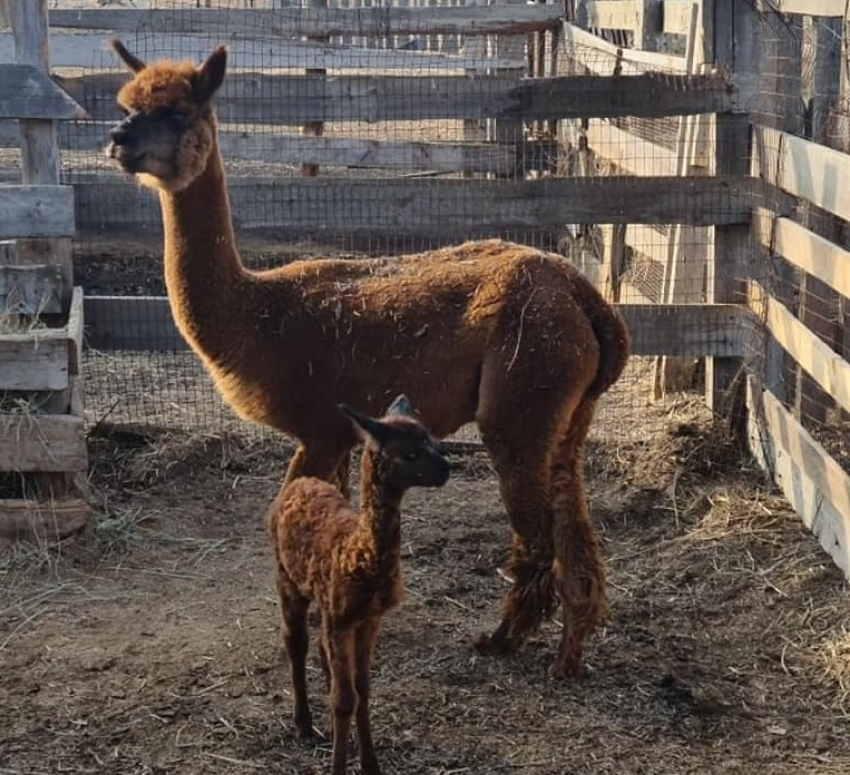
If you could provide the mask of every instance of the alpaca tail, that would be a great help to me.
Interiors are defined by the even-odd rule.
[[[622,318],[589,282],[576,289],[576,297],[588,318],[600,348],[600,361],[596,376],[585,394],[585,398],[593,400],[599,397],[613,385],[620,376],[628,360],[630,352],[630,340],[628,331]]]

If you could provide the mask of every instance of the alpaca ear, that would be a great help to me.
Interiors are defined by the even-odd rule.
[[[111,42],[113,48],[120,58],[133,72],[137,73],[145,68],[146,64],[141,59],[130,53],[120,40],[115,39]]]
[[[225,76],[227,59],[227,54],[225,46],[220,46],[211,54],[201,67],[194,80],[194,97],[198,103],[202,104],[210,100],[222,84]]]
[[[388,409],[386,413],[388,415],[398,415],[408,417],[413,417],[414,413],[408,398],[403,394],[399,394]]]
[[[389,434],[387,427],[379,421],[356,411],[346,404],[338,404],[339,411],[352,421],[358,434],[364,442],[371,443],[378,447],[383,446],[387,439]]]

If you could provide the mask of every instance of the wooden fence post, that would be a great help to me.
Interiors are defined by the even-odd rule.
[[[319,137],[323,135],[324,131],[324,121],[311,121],[305,123],[302,128],[302,134],[306,136],[314,136]],[[302,0],[302,7],[308,14],[310,9],[319,9],[328,8],[328,0]],[[319,167],[317,164],[309,163],[302,163],[300,170],[302,176],[309,177],[314,177],[318,175]],[[305,73],[309,76],[325,76],[327,71],[323,68],[318,68],[312,69],[308,68]],[[308,40],[320,43],[327,43],[330,39],[326,36],[320,36],[318,37],[309,37]]]
[[[759,17],[749,0],[704,0],[707,60],[738,75],[758,74],[759,32]],[[740,303],[745,301],[744,279],[750,275],[748,265],[751,259],[751,234],[749,225],[715,226],[715,248],[707,273],[707,302],[712,303]],[[742,358],[706,358],[706,401],[712,411],[727,413],[733,432],[746,439],[745,404],[746,397]],[[750,115],[744,114],[717,114],[715,127],[716,157],[716,173],[720,175],[737,174],[746,176],[749,172]]]
[[[49,75],[48,30],[48,0],[4,0],[6,17],[12,28],[16,63],[30,65]],[[56,122],[52,120],[39,120],[29,119],[18,122],[21,139],[21,182],[25,184],[41,184],[56,185],[61,181]],[[18,240],[15,261],[19,264],[49,264],[59,268],[65,281],[61,295],[62,310],[68,311],[73,284],[72,269],[72,242],[68,237],[46,240]]]

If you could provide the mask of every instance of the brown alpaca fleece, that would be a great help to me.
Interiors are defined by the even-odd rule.
[[[628,335],[620,318],[582,274],[561,257],[499,240],[483,240],[395,259],[299,261],[264,273],[246,271],[236,249],[211,97],[224,79],[226,54],[219,48],[200,68],[165,61],[146,67],[120,46],[119,53],[137,74],[118,94],[128,118],[113,130],[109,154],[128,172],[158,191],[163,212],[166,285],[176,325],[208,369],[226,401],[244,418],[272,426],[301,442],[287,472],[286,483],[301,475],[345,481],[349,453],[357,438],[348,421],[332,408],[342,400],[373,414],[402,389],[427,426],[440,438],[475,420],[499,478],[500,490],[514,534],[509,573],[517,580],[504,602],[502,622],[491,637],[482,636],[477,647],[486,654],[514,651],[552,612],[559,596],[571,625],[564,629],[555,675],[578,672],[583,643],[605,614],[605,574],[589,517],[583,483],[582,451],[598,397],[619,377],[628,357]],[[580,548],[565,545],[566,536],[581,541]]]
[[[368,708],[371,659],[383,615],[401,602],[403,590],[400,559],[400,506],[405,491],[412,486],[440,487],[448,479],[449,467],[428,433],[412,415],[407,398],[399,396],[381,421],[361,416],[349,410],[345,412],[366,438],[361,463],[361,494],[359,511],[354,510],[334,485],[311,477],[296,478],[276,497],[267,517],[277,565],[277,582],[282,618],[282,636],[290,661],[294,701],[293,719],[299,737],[312,736],[312,718],[306,694],[307,610],[311,601],[316,601],[322,620],[321,660],[330,683],[333,718],[333,775],[345,773],[351,716],[356,712],[362,772],[378,775],[379,769],[372,741]]]

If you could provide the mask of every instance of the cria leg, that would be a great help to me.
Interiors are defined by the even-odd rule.
[[[312,718],[308,701],[306,685],[306,660],[309,636],[307,622],[307,613],[309,601],[301,596],[283,569],[279,567],[278,572],[277,585],[282,616],[282,638],[289,658],[294,701],[293,719],[296,735],[302,739],[312,737]]]
[[[352,717],[357,703],[357,698],[354,683],[355,649],[355,636],[353,630],[337,630],[326,622],[323,626],[323,637],[331,675],[331,704],[333,723],[332,775],[345,775],[347,763],[347,749]]]
[[[553,463],[552,476],[553,507],[555,515],[554,537],[556,586],[563,603],[563,630],[558,655],[552,670],[554,677],[576,676],[580,673],[583,644],[605,617],[607,605],[605,571],[595,532],[589,518],[583,472],[583,454],[585,442],[595,410],[595,402],[588,401],[582,403],[572,415],[566,434],[560,442]]]
[[[369,712],[370,680],[370,671],[372,656],[377,639],[380,626],[380,618],[368,620],[356,629],[355,686],[357,697],[356,720],[359,741],[361,768],[362,775],[380,775],[380,770],[374,748],[371,732]]]

